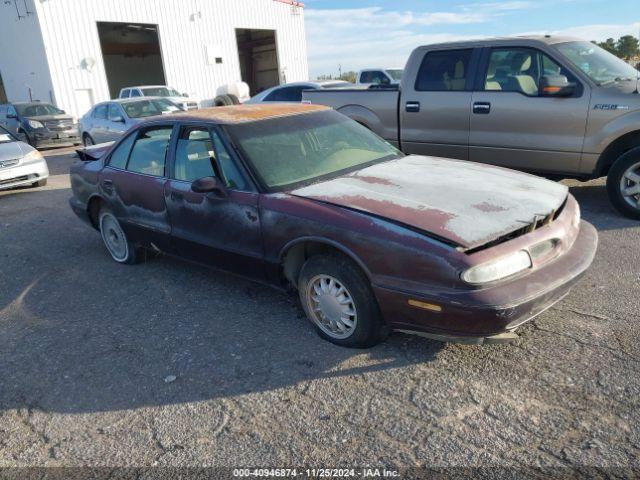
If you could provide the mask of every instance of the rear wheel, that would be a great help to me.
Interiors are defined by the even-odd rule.
[[[87,147],[94,145],[95,143],[91,136],[88,134],[84,134],[83,137],[83,145]]]
[[[360,348],[370,347],[382,341],[388,334],[388,329],[383,321],[374,295],[367,278],[351,260],[343,256],[330,254],[313,256],[304,264],[300,273],[298,284],[299,295],[306,314],[322,338],[340,346]]]
[[[609,172],[607,178],[607,190],[611,202],[618,211],[629,218],[640,219],[640,146],[625,153],[614,163]]]
[[[124,231],[121,227],[116,217],[108,210],[102,209],[99,214],[99,222],[100,232],[104,243],[109,253],[116,262],[126,264],[136,264],[138,258],[136,246],[129,241]]]

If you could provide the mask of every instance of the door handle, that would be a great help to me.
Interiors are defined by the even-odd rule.
[[[473,113],[476,114],[489,114],[491,110],[491,103],[487,102],[475,102],[473,105]]]
[[[408,101],[405,106],[406,113],[407,112],[412,113],[416,113],[420,111],[420,102],[410,101]]]
[[[174,191],[172,191],[170,195],[171,200],[175,201],[179,201],[184,199],[184,195],[182,193]]]

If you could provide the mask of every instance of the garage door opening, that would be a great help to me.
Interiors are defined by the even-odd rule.
[[[132,86],[143,85],[165,85],[165,77],[162,59],[157,25],[107,22],[98,22],[97,25],[107,79],[111,98],[117,98],[121,89]]]
[[[276,35],[275,30],[236,29],[236,34],[241,74],[241,79],[249,85],[252,96],[266,89],[280,84],[281,82],[276,43]]]

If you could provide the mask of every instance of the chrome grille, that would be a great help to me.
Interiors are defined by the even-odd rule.
[[[15,158],[17,159],[0,160],[0,168],[6,168],[14,166],[18,164],[20,160],[19,158]]]
[[[52,131],[61,131],[70,129],[73,125],[73,121],[70,119],[65,119],[61,120],[50,120],[43,122],[46,128]]]

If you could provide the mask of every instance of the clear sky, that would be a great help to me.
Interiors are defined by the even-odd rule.
[[[617,38],[627,34],[640,35],[640,0],[507,0],[503,1],[481,0],[340,0],[304,0],[310,73],[311,79],[321,74],[337,74],[340,63],[344,72],[372,66],[403,66],[411,50],[418,45],[464,38],[542,33],[560,33],[599,41],[611,37]]]

